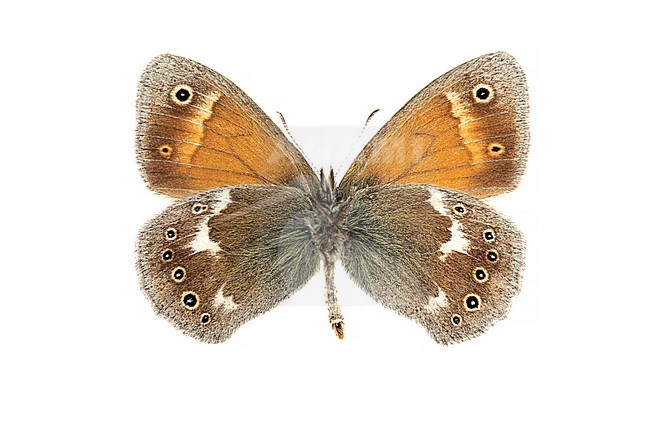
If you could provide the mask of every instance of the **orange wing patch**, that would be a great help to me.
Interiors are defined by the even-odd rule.
[[[316,187],[317,179],[308,163],[296,148],[292,146],[271,120],[235,85],[217,73],[191,60],[164,54],[153,60],[144,73],[140,84],[138,102],[138,129],[137,138],[138,158],[144,178],[153,190],[172,196],[181,197],[200,191],[222,186],[245,184],[267,184],[290,185],[308,189]]]
[[[513,189],[516,185],[524,166],[528,143],[527,113],[527,93],[523,74],[513,58],[504,53],[495,53],[471,61],[440,77],[420,92],[382,128],[361,153],[341,182],[342,189],[362,188],[368,185],[417,183],[434,185],[463,191],[478,197],[486,197]]]
[[[414,134],[426,136],[429,140],[425,154],[413,164],[405,175],[395,179],[395,183],[437,183],[449,188],[468,191],[481,186],[505,187],[514,180],[510,177],[516,173],[516,159],[510,158],[507,149],[515,150],[517,135],[512,127],[515,115],[507,110],[501,112],[469,103],[459,94],[450,92],[438,98],[441,109],[421,126],[413,125]],[[494,178],[489,177],[494,174]]]

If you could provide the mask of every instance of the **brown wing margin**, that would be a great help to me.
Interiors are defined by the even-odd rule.
[[[169,196],[180,197],[221,186],[248,184],[269,184],[295,186],[307,191],[317,188],[318,180],[313,170],[298,149],[289,142],[279,129],[248,96],[233,83],[213,70],[186,58],[166,54],[157,57],[151,61],[142,75],[138,89],[136,147],[138,160],[143,178],[152,190]]]
[[[524,73],[513,57],[506,53],[498,52],[479,57],[456,68],[432,82],[414,97],[380,129],[358,156],[342,180],[340,187],[348,193],[371,185],[412,183],[435,185],[465,192],[477,197],[487,197],[515,189],[525,166],[529,140],[528,117],[528,94]]]

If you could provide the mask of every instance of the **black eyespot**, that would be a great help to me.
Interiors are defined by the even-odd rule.
[[[464,206],[460,204],[456,204],[458,205],[454,206],[454,212],[458,214],[459,215],[461,215],[465,214],[466,210]]]
[[[476,267],[473,272],[474,278],[477,282],[481,283],[487,280],[488,276],[487,272],[484,268],[480,267]]]
[[[486,103],[490,101],[494,98],[494,91],[490,85],[484,84],[480,84],[473,88],[473,96],[475,101],[479,103]]]
[[[466,295],[463,301],[464,302],[464,306],[467,311],[474,311],[480,309],[481,304],[481,300],[479,296],[473,293],[469,293],[471,294]]]
[[[204,325],[210,322],[210,314],[206,313],[205,313],[201,315],[200,320],[201,324],[205,324]]]
[[[168,146],[164,146],[160,147],[159,151],[162,156],[170,156],[171,154],[171,148]]]
[[[462,319],[460,315],[456,314],[454,314],[453,316],[452,314],[451,320],[453,325],[458,326],[462,323]]]
[[[179,85],[173,89],[171,93],[172,99],[176,104],[181,105],[186,105],[190,103],[192,99],[193,95],[193,91],[189,86],[185,85]]]
[[[201,203],[197,203],[192,206],[192,213],[196,215],[198,215],[204,213],[206,210],[207,212],[208,206],[206,205]]]
[[[182,293],[181,297],[183,305],[189,310],[193,310],[197,308],[199,304],[199,300],[198,296],[195,292],[189,291],[187,291]]]
[[[494,241],[495,237],[495,233],[492,229],[488,229],[483,232],[483,236],[485,241],[490,242]]]
[[[490,90],[484,87],[479,87],[476,91],[476,96],[478,99],[485,100],[490,96]]]
[[[185,280],[187,275],[186,276],[186,271],[184,267],[178,266],[172,271],[172,277],[174,281],[179,283]]]
[[[175,94],[176,98],[181,102],[185,102],[189,99],[191,95],[189,90],[185,88],[179,88]]]
[[[162,260],[165,262],[171,261],[173,258],[174,254],[172,250],[170,249],[166,249],[168,250],[163,251],[162,256]]]
[[[488,144],[487,148],[489,152],[493,155],[500,155],[504,153],[505,149],[501,144],[497,143],[490,143],[492,144]]]
[[[497,262],[499,257],[498,254],[499,253],[495,250],[488,250],[486,253],[486,257],[488,261],[493,262]]]
[[[188,100],[190,96],[190,95],[189,91],[186,89],[181,89],[176,92],[176,97],[179,101],[184,102]]]
[[[165,235],[166,239],[171,240],[175,239],[177,235],[177,233],[176,229],[172,228],[168,228],[165,233]]]

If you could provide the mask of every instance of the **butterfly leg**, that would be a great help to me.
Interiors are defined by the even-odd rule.
[[[326,287],[326,299],[328,310],[330,323],[338,338],[343,340],[344,336],[344,320],[338,303],[336,289],[334,283],[334,261],[326,258],[324,262]]]

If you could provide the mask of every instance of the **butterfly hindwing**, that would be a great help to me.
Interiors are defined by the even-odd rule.
[[[353,280],[375,300],[424,326],[436,341],[445,344],[463,341],[482,333],[495,322],[505,317],[513,298],[519,291],[523,265],[523,242],[520,232],[508,221],[480,200],[459,192],[423,185],[390,185],[367,188],[356,193],[341,227],[349,233],[342,250],[342,264]]]
[[[137,248],[138,266],[142,289],[158,313],[184,332],[202,341],[220,342],[228,338],[243,323],[269,310],[303,286],[319,267],[319,255],[312,241],[308,222],[313,219],[310,202],[304,192],[296,188],[273,186],[239,186],[218,188],[188,197],[173,204],[146,224],[140,231]]]
[[[315,188],[318,182],[314,172],[297,148],[290,143],[277,127],[247,95],[234,84],[218,73],[192,60],[172,55],[160,55],[150,62],[140,80],[137,103],[137,156],[143,176],[150,188],[157,192],[176,197],[184,197],[200,191],[222,186],[246,184],[269,184],[297,186],[306,191]]]
[[[427,184],[463,191],[477,197],[489,197],[515,188],[525,165],[529,139],[528,122],[528,96],[524,74],[513,57],[502,52],[482,56],[461,65],[432,82],[414,97],[380,129],[355,160],[341,182],[341,190],[352,193],[364,187],[385,184]]]

